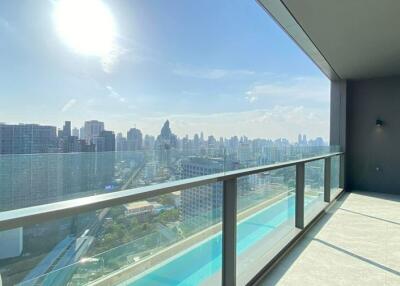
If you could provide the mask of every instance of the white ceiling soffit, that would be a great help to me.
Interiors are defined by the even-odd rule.
[[[314,62],[328,78],[332,80],[336,80],[340,79],[339,77],[321,53],[298,23],[291,14],[283,3],[279,0],[257,0],[260,4],[286,32],[298,45]]]
[[[400,0],[258,0],[298,44],[313,60],[330,79],[365,79],[400,75]]]

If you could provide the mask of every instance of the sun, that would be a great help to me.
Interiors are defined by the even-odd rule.
[[[112,52],[116,35],[116,25],[112,14],[108,7],[100,0],[60,0],[55,3],[54,7],[53,18],[58,35],[65,44],[75,52],[81,54],[91,56],[105,57]]]

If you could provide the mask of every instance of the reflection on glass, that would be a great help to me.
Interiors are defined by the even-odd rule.
[[[325,160],[319,160],[317,161],[313,161],[305,164],[305,196],[304,200],[305,216],[305,225],[313,219],[322,209],[325,205],[324,200],[324,168]]]
[[[289,167],[273,171],[266,172],[241,178],[238,181],[238,214],[237,237],[237,275],[238,285],[245,285],[272,257],[282,241],[288,238],[288,234],[294,229],[295,199],[295,167]]]
[[[223,145],[217,148],[202,147],[196,148],[167,148],[163,145],[152,149],[146,149],[134,151],[101,152],[18,154],[0,155],[0,211],[20,208],[63,200],[139,187],[143,186],[235,170],[293,160],[299,157],[307,158],[328,153],[330,147],[318,147],[262,148],[243,149]]]
[[[339,191],[340,170],[340,156],[336,156],[331,158],[331,199],[334,199],[338,193]]]
[[[0,267],[7,265],[2,275],[4,285],[13,285],[17,283],[24,285],[80,285],[95,281],[99,282],[137,286],[142,285],[197,285],[206,281],[208,285],[220,285],[221,252],[221,223],[222,194],[221,185],[214,184],[151,198],[145,201],[139,201],[34,226],[23,229],[24,243],[24,256],[6,261],[0,263]]]
[[[129,281],[130,285],[156,285],[163,279],[174,285],[180,281],[205,281],[212,284],[219,284],[221,263],[221,239],[220,226],[222,207],[222,183],[216,183],[121,206],[97,211],[38,225],[34,225],[2,233],[2,239],[16,241],[15,249],[19,254],[14,258],[0,260],[5,285],[29,281],[38,281],[44,285],[51,285],[58,281],[72,281],[80,283],[106,278],[121,272],[121,281]],[[3,193],[10,195],[12,204],[7,204],[6,200],[1,200],[3,209],[12,208],[98,193],[108,192],[174,180],[190,178],[242,168],[258,163],[263,165],[260,155],[254,156],[251,160],[235,157],[236,153],[227,148],[178,151],[170,148],[167,156],[162,152],[143,151],[73,153],[65,154],[4,155],[0,157]],[[295,166],[240,178],[238,182],[238,278],[245,282],[248,274],[255,270],[254,261],[267,261],[275,246],[293,229],[295,176]],[[306,220],[322,207],[323,199],[324,159],[306,164],[305,183],[305,200]],[[276,149],[266,149],[267,154],[279,155],[281,159],[291,159],[289,152]],[[187,273],[179,270],[195,257],[199,257],[196,263],[191,262],[194,268],[186,266]],[[315,152],[308,151],[307,156],[313,156],[322,150]],[[144,271],[143,264],[147,270],[146,275],[138,275]],[[267,157],[270,163],[278,158]],[[175,248],[175,244],[185,245],[181,248]],[[1,247],[0,254],[4,254],[5,248]],[[169,247],[174,249],[173,253],[168,251]],[[174,255],[183,252],[179,257]]]

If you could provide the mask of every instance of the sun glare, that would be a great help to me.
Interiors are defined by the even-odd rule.
[[[104,57],[111,53],[113,49],[116,33],[115,21],[111,12],[105,4],[99,0],[60,0],[55,3],[53,16],[57,32],[62,40],[67,45],[76,52],[81,54]]]

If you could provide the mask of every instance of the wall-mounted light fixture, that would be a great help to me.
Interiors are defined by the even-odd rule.
[[[377,119],[376,122],[376,126],[378,127],[382,127],[383,125],[383,121],[381,119]]]

